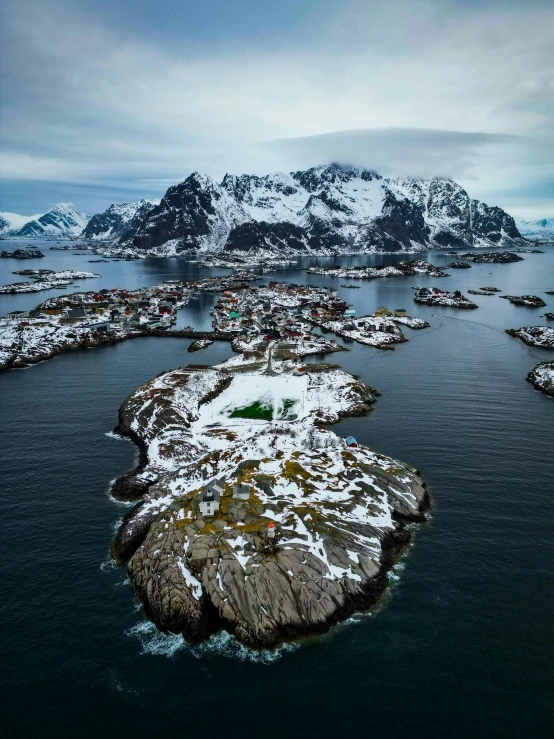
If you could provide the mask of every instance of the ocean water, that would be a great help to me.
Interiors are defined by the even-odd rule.
[[[179,637],[162,634],[144,618],[124,575],[109,559],[109,545],[115,527],[127,508],[108,497],[109,482],[135,464],[134,445],[108,435],[117,421],[117,408],[130,392],[157,373],[193,362],[218,363],[233,354],[225,342],[192,355],[186,352],[187,340],[150,338],[66,354],[36,366],[0,374],[0,435],[3,554],[0,564],[2,642],[2,734],[12,737],[151,736],[165,731],[248,737],[267,731],[293,737],[385,734],[418,737],[551,737],[554,702],[554,400],[536,392],[524,377],[537,362],[554,357],[552,352],[531,348],[503,333],[505,328],[544,323],[543,312],[554,309],[554,297],[543,292],[554,287],[554,248],[543,254],[523,256],[525,261],[508,265],[478,265],[445,278],[395,278],[370,281],[357,290],[339,290],[361,315],[383,304],[430,320],[431,328],[421,331],[402,330],[410,341],[389,352],[354,344],[331,358],[382,393],[369,417],[344,420],[333,429],[416,466],[430,485],[434,506],[428,523],[417,528],[414,543],[391,577],[391,587],[379,609],[334,628],[328,635],[264,654],[245,649],[225,633],[193,648]],[[92,269],[102,278],[81,282],[83,289],[154,284],[169,277],[188,279],[213,273],[181,259],[89,264],[86,257],[48,250],[39,264],[0,259],[0,282],[16,281],[11,271],[31,267]],[[497,297],[474,297],[480,309],[469,312],[415,305],[411,286],[431,284],[463,289],[493,284],[508,293],[541,295],[549,304],[544,310],[516,307]],[[180,312],[179,323],[208,327],[211,296],[203,296]],[[305,274],[306,259],[299,267],[278,271],[281,279],[339,286],[344,281]],[[47,293],[0,297],[0,312],[35,306]],[[352,263],[392,263],[394,255],[351,258]],[[452,261],[446,254],[430,253],[428,259],[439,266]]]

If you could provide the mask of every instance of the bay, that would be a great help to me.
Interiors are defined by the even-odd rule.
[[[429,320],[431,328],[421,331],[403,329],[409,341],[390,352],[348,343],[348,351],[330,358],[381,392],[370,417],[344,420],[333,429],[416,466],[430,485],[434,505],[429,523],[418,528],[412,547],[395,571],[391,589],[380,608],[336,628],[327,635],[270,654],[247,651],[225,634],[192,648],[179,637],[161,634],[144,618],[127,583],[124,570],[113,567],[109,555],[110,536],[126,508],[108,497],[109,481],[133,466],[137,454],[132,444],[107,435],[117,422],[117,408],[130,392],[157,373],[193,362],[213,364],[233,355],[227,343],[216,343],[196,355],[186,353],[187,340],[150,338],[66,354],[33,367],[0,374],[0,432],[3,556],[0,565],[1,582],[3,730],[8,736],[150,736],[161,731],[251,736],[268,730],[295,737],[377,733],[429,737],[550,737],[554,689],[554,573],[553,560],[554,401],[534,390],[524,377],[539,361],[553,358],[552,352],[529,347],[503,333],[506,328],[545,323],[542,313],[554,310],[554,266],[554,250],[544,246],[545,254],[523,254],[524,262],[450,270],[450,278],[394,278],[361,282],[305,274],[306,267],[313,263],[390,264],[399,258],[393,255],[307,260],[266,278],[336,286],[361,316],[383,304]],[[17,281],[11,271],[24,268],[85,269],[101,273],[100,279],[81,281],[79,290],[156,284],[166,279],[193,279],[226,270],[209,270],[180,258],[88,264],[94,257],[47,250],[51,244],[32,240],[47,256],[39,260],[0,259],[0,283]],[[463,290],[492,284],[511,294],[536,293],[549,303],[546,309],[522,309],[496,297],[473,296],[480,309],[463,311],[414,304],[412,285],[434,285]],[[179,312],[179,324],[207,328],[213,296],[205,295]],[[33,307],[49,293],[0,296],[0,313]],[[419,255],[442,267],[453,260],[444,252]],[[362,285],[358,290],[340,289],[342,283]]]

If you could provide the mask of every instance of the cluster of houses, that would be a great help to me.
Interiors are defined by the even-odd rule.
[[[320,339],[311,333],[313,324],[326,319],[332,320],[345,315],[355,316],[355,312],[339,297],[336,289],[276,282],[272,282],[267,286],[247,286],[237,290],[225,289],[212,310],[212,323],[217,330],[226,331],[239,331],[239,337],[258,337],[263,340],[285,339],[290,341],[315,340]]]
[[[414,302],[430,305],[458,307],[461,308],[477,308],[478,306],[470,300],[459,291],[449,292],[441,290],[435,287],[430,288],[424,287],[422,288],[417,288],[414,295]]]
[[[63,325],[74,325],[91,330],[123,333],[127,331],[146,328],[153,329],[166,329],[176,322],[176,311],[203,291],[212,292],[247,289],[250,282],[261,278],[251,271],[242,269],[229,276],[217,277],[208,277],[197,281],[187,282],[172,280],[159,285],[132,290],[122,288],[104,289],[97,291],[79,292],[57,296],[49,299],[32,310],[13,311],[6,314],[6,318],[25,324],[41,323],[45,321],[55,321]]]
[[[13,320],[32,322],[43,320],[55,320],[62,325],[74,324],[91,330],[120,332],[127,329],[142,328],[167,328],[176,321],[176,311],[189,300],[189,291],[181,285],[166,283],[162,285],[134,290],[127,290],[122,288],[104,289],[97,292],[83,292],[51,298],[30,311],[15,311],[6,315]]]

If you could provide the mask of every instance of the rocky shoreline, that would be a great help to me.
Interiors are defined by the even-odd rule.
[[[46,322],[39,326],[29,326],[10,320],[0,319],[0,372],[12,369],[20,369],[48,360],[66,352],[116,344],[127,340],[148,337],[156,337],[180,339],[197,338],[201,341],[233,341],[236,333],[208,332],[189,330],[171,330],[151,328],[142,328],[118,334],[98,331],[87,327]]]
[[[116,431],[129,437],[140,447],[139,468],[115,482],[111,495],[120,499],[141,499],[124,517],[111,548],[118,564],[128,561],[128,577],[148,616],[160,628],[197,642],[224,628],[249,647],[276,648],[281,642],[327,631],[334,623],[374,605],[387,586],[387,573],[411,537],[406,523],[421,522],[430,503],[425,484],[414,469],[349,440],[350,447],[334,433],[321,427],[345,416],[369,413],[375,396],[372,390],[333,364],[303,366],[298,360],[272,363],[270,358],[246,375],[234,372],[232,361],[215,368],[196,366],[165,373],[135,391],[121,406]]]

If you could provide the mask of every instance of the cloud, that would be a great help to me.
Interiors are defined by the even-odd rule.
[[[181,47],[168,29],[172,16],[145,1],[135,17],[135,6],[122,0],[116,13],[112,3],[40,3],[20,0],[6,3],[2,55],[4,100],[0,114],[3,139],[1,173],[4,179],[83,183],[116,183],[140,190],[142,180],[173,181],[197,169],[219,177],[225,170],[262,172],[271,169],[297,169],[310,162],[345,159],[393,174],[443,174],[474,183],[478,191],[502,193],[507,177],[538,182],[544,175],[544,147],[550,146],[554,101],[554,63],[551,51],[552,7],[532,0],[504,5],[464,2],[324,2],[321,12],[311,0],[281,1],[284,15],[296,19],[289,31],[282,22],[270,44],[260,5],[241,0],[238,19],[229,19],[221,3],[207,3],[215,13],[211,26],[193,3],[181,4],[173,19],[183,34]],[[133,22],[125,25],[123,5]],[[251,23],[239,23],[251,12]],[[271,2],[270,19],[278,12]]]

